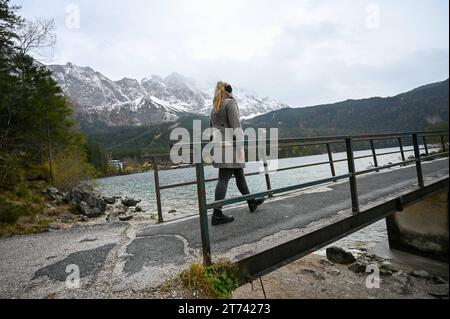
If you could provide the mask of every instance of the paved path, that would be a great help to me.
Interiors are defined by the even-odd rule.
[[[200,260],[200,239],[198,218],[189,218],[184,220],[158,225],[143,225],[131,226],[125,223],[116,223],[94,226],[86,226],[32,236],[10,238],[0,241],[0,298],[16,298],[21,297],[42,298],[56,293],[57,297],[132,297],[138,292],[157,287],[184,268],[191,262]],[[230,208],[227,213],[237,217],[234,223],[210,229],[213,253],[231,258],[241,257],[280,243],[341,216],[349,213],[350,206],[349,187],[348,182],[340,182],[280,196],[270,200],[255,213],[251,214],[245,206]],[[382,198],[414,187],[417,183],[415,166],[408,167],[359,177],[358,184],[361,206],[367,205]],[[449,168],[448,158],[424,164],[424,174],[426,183],[441,177],[448,176]],[[66,279],[72,269],[68,265],[75,265],[80,271],[81,289],[71,290],[66,288]]]

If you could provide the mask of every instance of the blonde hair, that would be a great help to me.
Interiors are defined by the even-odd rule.
[[[213,104],[213,108],[216,113],[220,111],[221,106],[224,100],[230,97],[230,93],[226,92],[226,87],[228,84],[220,80],[217,84],[214,96]]]

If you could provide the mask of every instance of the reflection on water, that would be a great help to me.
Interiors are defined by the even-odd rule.
[[[139,174],[107,178],[97,180],[97,187],[100,192],[108,196],[132,197],[142,200],[141,207],[147,212],[153,213],[157,211],[156,204],[153,172]],[[169,220],[197,213],[197,200],[196,185],[172,189],[161,190],[164,219]],[[331,177],[330,164],[274,173],[270,176],[273,189]],[[165,185],[191,181],[195,181],[195,168],[180,169],[160,172],[160,184]],[[279,160],[279,168],[281,168],[328,161],[328,154],[319,155]],[[265,175],[248,176],[248,182],[251,192],[260,192],[266,190]],[[401,154],[391,154],[377,157],[380,166],[401,161]],[[356,168],[359,172],[373,165],[373,157],[356,160]],[[347,161],[335,164],[337,175],[348,174]],[[246,173],[260,172],[260,163],[248,163]],[[213,201],[215,182],[207,183],[208,201]],[[217,170],[209,166],[205,168],[206,178],[217,178]],[[240,195],[232,179],[228,193],[228,197],[234,197]],[[371,151],[355,151],[355,157],[371,155]],[[378,149],[376,153],[385,153],[399,150],[398,148]],[[333,153],[335,160],[347,158],[345,153]],[[406,158],[413,154],[411,147],[405,147]],[[176,211],[176,213],[169,213],[171,211]]]

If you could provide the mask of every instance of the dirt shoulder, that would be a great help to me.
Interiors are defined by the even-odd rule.
[[[371,264],[370,259],[377,259],[372,263],[380,266],[379,288],[373,286],[375,282],[372,275],[365,272],[366,267],[359,267],[331,263],[326,257],[316,254],[309,255],[278,270],[262,278],[263,288],[259,280],[244,286],[235,291],[233,298],[244,299],[257,299],[264,298],[264,291],[268,299],[394,299],[417,298],[423,299],[448,298],[448,264],[447,268],[447,276],[440,271],[436,272],[435,263],[430,261],[429,268],[425,263],[421,263],[421,268],[417,269],[417,264],[405,264],[396,260],[388,259],[362,251],[357,260],[357,264],[361,259]],[[369,288],[368,288],[365,281],[369,281]]]

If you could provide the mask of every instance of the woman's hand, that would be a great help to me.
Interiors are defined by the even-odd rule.
[[[239,158],[239,162],[241,163],[245,163],[245,150],[246,149],[242,148],[240,150]]]

